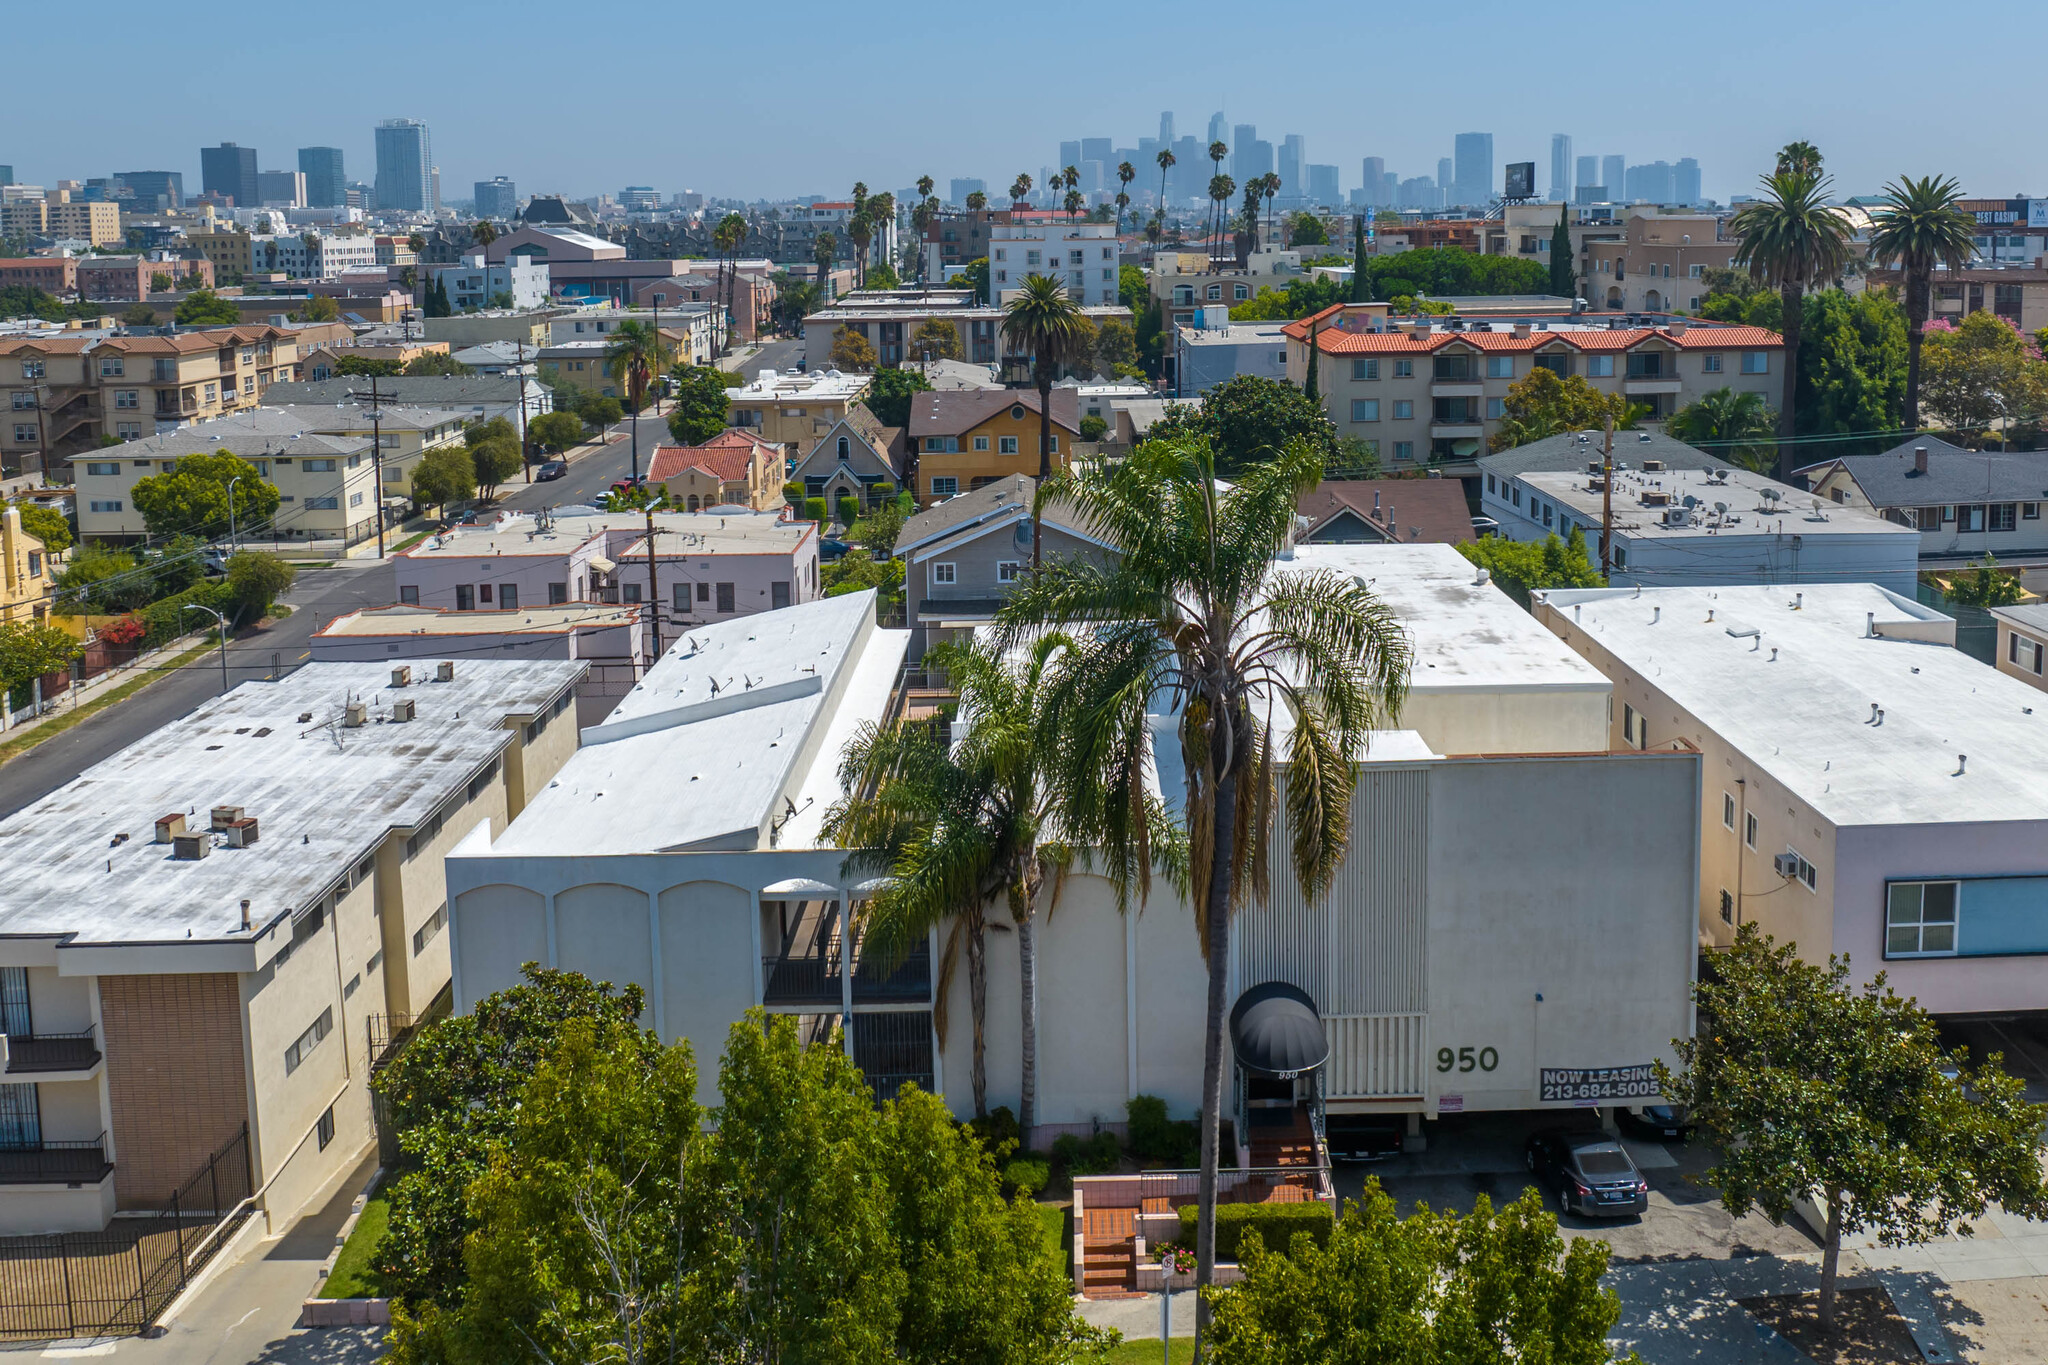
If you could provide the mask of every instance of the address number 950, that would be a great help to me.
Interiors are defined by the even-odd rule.
[[[1469,1046],[1458,1048],[1455,1052],[1449,1047],[1438,1048],[1436,1055],[1436,1070],[1441,1073],[1448,1073],[1454,1070],[1463,1073],[1475,1071],[1493,1072],[1497,1067],[1499,1061],[1497,1049],[1490,1046],[1475,1049]]]

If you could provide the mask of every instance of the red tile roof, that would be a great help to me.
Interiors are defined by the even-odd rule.
[[[700,469],[721,482],[744,482],[758,450],[766,449],[765,444],[738,430],[728,429],[699,446],[658,445],[649,464],[649,482],[664,482],[693,468]]]
[[[1533,331],[1522,337],[1509,330],[1449,332],[1435,329],[1424,338],[1415,336],[1395,325],[1384,331],[1355,331],[1319,326],[1316,331],[1317,350],[1326,355],[1429,353],[1460,344],[1481,352],[1532,352],[1558,343],[1580,352],[1625,352],[1656,337],[1684,349],[1708,350],[1782,348],[1782,337],[1767,329],[1749,326],[1689,328],[1675,334],[1669,327]],[[1291,323],[1281,330],[1293,340],[1306,340],[1311,320],[1326,318],[1335,308]]]

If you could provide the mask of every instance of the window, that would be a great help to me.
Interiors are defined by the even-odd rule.
[[[1986,513],[1986,505],[1982,504],[1957,505],[1955,518],[1958,532],[1981,532],[1985,529]]]
[[[1409,400],[1396,400],[1393,405],[1393,411],[1392,415],[1394,420],[1411,420],[1413,416],[1413,402]]]
[[[1705,373],[1720,373],[1722,369],[1722,356],[1717,353],[1709,353],[1703,357],[1703,368]]]
[[[1005,454],[1018,454],[1018,436],[1003,436],[998,438],[998,453]]]
[[[1017,561],[999,561],[996,566],[996,579],[998,583],[1007,584],[1017,581],[1021,564]]]
[[[124,361],[121,356],[101,357],[99,364],[99,372],[102,377],[120,377],[124,375]]]
[[[118,476],[120,468],[118,462],[88,462],[85,467],[85,472],[90,476]]]
[[[1207,287],[1206,294],[1207,301],[1220,301],[1222,298],[1222,286],[1219,284],[1212,284]]]
[[[139,409],[139,391],[133,390],[116,390],[115,395],[115,406],[120,409]]]
[[[567,583],[563,581],[550,581],[547,586],[549,605],[560,605],[567,603]]]
[[[2040,502],[2026,502],[2021,505],[2021,517],[2025,520],[2040,519]]]
[[[1173,302],[1177,305],[1189,305],[1193,303],[1193,286],[1174,286],[1173,293]]]
[[[1953,955],[1957,947],[1957,907],[1959,884],[1955,881],[1891,883],[1887,890],[1885,957]]]
[[[331,1104],[322,1114],[316,1125],[316,1137],[319,1150],[324,1150],[332,1141],[335,1134],[335,1122],[333,1108]],[[350,985],[351,991],[356,983],[352,978]]]
[[[1758,819],[1754,813],[1748,813],[1744,819],[1744,844],[1752,850],[1756,849],[1758,830]]]
[[[2039,675],[2043,673],[2044,645],[2014,632],[2009,635],[2008,662]]]
[[[519,590],[517,585],[512,583],[499,584],[499,606],[501,610],[511,611],[519,609]]]
[[[333,1024],[332,1011],[331,1007],[322,1011],[318,1019],[285,1050],[285,1069],[287,1075],[293,1073],[304,1060],[332,1030]]]
[[[1048,449],[1049,453],[1057,454],[1060,448],[1060,438],[1056,435],[1049,436]]]
[[[25,444],[37,442],[37,426],[32,423],[16,423],[13,428],[13,434],[15,442]]]
[[[1486,374],[1489,379],[1512,379],[1515,373],[1513,356],[1489,356],[1486,360]]]
[[[1379,399],[1354,399],[1351,403],[1351,421],[1355,423],[1379,422]]]
[[[691,584],[678,582],[672,585],[672,592],[674,608],[677,612],[686,613],[691,610]]]
[[[1414,363],[1412,359],[1399,359],[1394,362],[1394,378],[1412,378],[1414,374]]]
[[[957,582],[957,565],[952,562],[940,562],[932,564],[931,575],[931,580],[934,585],[949,585]]]
[[[334,472],[336,467],[335,459],[329,458],[309,458],[302,461],[302,468],[308,472]]]
[[[459,584],[455,586],[456,602],[456,610],[461,611],[469,611],[474,609],[475,605],[473,586],[468,584]]]
[[[1504,415],[1504,398],[1491,397],[1486,400],[1485,413],[1487,420],[1500,420]]]
[[[933,476],[930,481],[930,492],[935,497],[949,497],[958,493],[958,480],[956,476]]]
[[[1573,354],[1566,352],[1553,352],[1536,356],[1533,361],[1537,367],[1547,369],[1560,377],[1568,377],[1574,373]]]
[[[1409,461],[1414,459],[1414,443],[1410,441],[1396,441],[1393,447],[1393,456],[1396,461]]]
[[[45,377],[45,366],[43,361],[38,359],[29,359],[22,362],[22,375],[25,380],[37,380]]]
[[[140,439],[142,435],[140,423],[121,422],[116,424],[116,436],[122,440],[135,440]]]
[[[1042,265],[1042,251],[1035,249],[1027,249],[1026,262],[1027,267],[1035,267]]]
[[[1764,351],[1745,351],[1742,356],[1741,373],[1746,374],[1766,374],[1770,372],[1769,353]]]
[[[92,500],[89,504],[89,510],[98,513],[117,513],[124,510],[124,503],[119,500]]]
[[[642,600],[642,589],[640,584],[636,582],[628,582],[622,585],[622,603],[627,604],[639,604]]]
[[[2016,530],[2018,506],[2016,503],[1996,503],[1989,506],[1989,530],[1993,532],[2010,532]]]
[[[1462,354],[1434,357],[1433,362],[1433,378],[1438,381],[1462,382],[1474,378],[1473,363],[1474,357]]]
[[[321,497],[308,497],[304,499],[304,506],[311,510],[338,510],[339,504],[338,496],[325,496]]]
[[[972,438],[972,449],[977,452],[987,452],[990,448],[990,438],[985,435],[978,435]]]
[[[398,589],[398,601],[403,604],[419,604],[419,589],[417,585],[401,585]]]
[[[1498,493],[1498,487],[1495,475],[1490,473],[1486,475],[1486,491],[1490,494]]]
[[[1626,357],[1626,373],[1629,378],[1660,378],[1662,374],[1662,354],[1655,352],[1639,352]]]
[[[698,603],[708,603],[710,599],[710,584],[706,582],[701,582],[696,585],[695,598]]]
[[[1732,832],[1736,826],[1737,804],[1735,797],[1731,794],[1724,792],[1723,813],[1723,822],[1725,827]]]
[[[1788,845],[1786,851],[1786,857],[1792,861],[1794,868],[1794,877],[1810,891],[1817,891],[1817,869],[1794,848]]]
[[[1239,301],[1245,300],[1249,298],[1249,287],[1243,284],[1238,284],[1233,286],[1233,299]]]
[[[1731,894],[1726,888],[1721,888],[1719,895],[1719,911],[1721,920],[1725,923],[1732,924],[1734,919],[1733,912],[1733,898]]]
[[[447,921],[447,906],[445,900],[419,929],[415,931],[412,937],[412,951],[414,956],[420,955],[429,943],[439,936]]]
[[[210,404],[217,401],[218,387],[216,383],[209,382],[204,385],[205,393],[205,401]]]
[[[735,585],[731,582],[721,582],[716,584],[716,609],[719,613],[730,614],[736,610],[735,599]]]
[[[1379,362],[1377,358],[1353,358],[1350,377],[1355,381],[1375,381],[1379,379]]]
[[[1599,355],[1587,357],[1587,376],[1592,377],[1612,377],[1614,373],[1614,360],[1612,356]]]

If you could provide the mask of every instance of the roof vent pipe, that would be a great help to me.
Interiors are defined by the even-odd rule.
[[[1653,613],[1652,624],[1659,623],[1661,616],[1661,606],[1653,606]]]
[[[1866,612],[1866,638],[1874,638],[1876,634],[1874,623],[1874,612]]]
[[[1482,565],[1476,570],[1474,582],[1474,586],[1486,586],[1490,581],[1490,570]]]
[[[1880,726],[1884,723],[1885,712],[1881,706],[1876,709],[1876,724]]]
[[[245,898],[240,901],[241,927],[244,933],[252,928],[251,916],[251,901]]]
[[[1803,610],[1803,591],[1795,593],[1795,597],[1794,610]]]
[[[1575,623],[1581,620],[1582,604],[1574,603],[1574,619]]]
[[[1770,660],[1771,662],[1775,662],[1779,651],[1777,647],[1773,647],[1771,651]]]
[[[1967,754],[1958,754],[1958,767],[1954,775],[1959,776],[1964,775],[1966,768],[1967,758]]]

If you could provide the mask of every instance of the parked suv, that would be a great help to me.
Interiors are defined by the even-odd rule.
[[[1528,1140],[1526,1156],[1529,1169],[1555,1191],[1561,1211],[1595,1217],[1639,1215],[1647,1211],[1648,1185],[1621,1144],[1604,1133],[1553,1129],[1538,1132]]]

